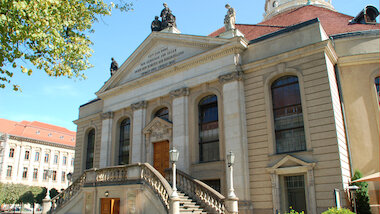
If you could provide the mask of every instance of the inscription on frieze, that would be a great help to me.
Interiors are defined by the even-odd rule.
[[[177,61],[178,63],[178,57],[184,54],[184,50],[179,50],[175,48],[164,47],[151,53],[147,56],[145,60],[140,63],[134,71],[134,73],[139,74],[143,76],[161,69],[176,63]]]

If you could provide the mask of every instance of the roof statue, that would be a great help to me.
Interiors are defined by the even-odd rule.
[[[235,29],[236,12],[235,12],[234,8],[232,8],[228,3],[227,5],[226,3],[225,8],[229,10],[227,10],[227,14],[225,16],[224,22],[226,31],[229,31]]]
[[[166,3],[163,3],[164,8],[161,12],[160,17],[161,17],[161,21],[160,21],[158,16],[155,16],[155,18],[152,22],[151,24],[151,28],[152,32],[155,31],[160,31],[164,29],[174,27],[176,28],[176,18],[172,13],[172,12]]]
[[[117,71],[119,66],[118,67],[118,63],[113,59],[115,58],[111,58],[112,62],[111,63],[110,70],[111,76]]]
[[[155,16],[155,20],[153,20],[151,24],[151,28],[152,32],[155,31],[160,31],[162,30],[161,27],[162,24],[161,21],[160,21],[158,16]]]
[[[175,16],[174,16],[166,3],[163,3],[164,8],[161,12],[160,18],[161,16],[162,20],[162,29],[164,29],[170,27],[176,27],[176,20]]]

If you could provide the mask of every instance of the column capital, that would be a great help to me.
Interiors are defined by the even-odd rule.
[[[101,113],[101,119],[103,120],[108,119],[112,119],[114,115],[114,113],[112,112],[104,112],[106,113]]]
[[[170,92],[171,97],[175,98],[183,96],[188,96],[189,94],[189,88],[185,87],[184,87],[182,88],[181,88],[174,90]]]
[[[146,108],[147,106],[147,101],[139,101],[141,102],[133,103],[131,106],[133,111],[140,109]]]
[[[227,83],[233,81],[239,81],[243,80],[243,72],[239,71],[235,71],[233,72],[232,72],[222,75],[218,77],[220,83],[225,84],[223,83]]]

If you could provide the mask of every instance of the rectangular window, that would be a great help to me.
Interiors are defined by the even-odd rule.
[[[35,161],[38,162],[39,160],[39,152],[36,152],[35,155]]]
[[[43,173],[43,180],[47,180],[48,178],[48,170],[44,170]]]
[[[71,166],[75,165],[74,164],[74,158],[71,158]]]
[[[36,168],[34,168],[33,173],[33,179],[36,180],[37,180],[38,176],[38,169]]]
[[[306,214],[306,203],[305,190],[305,186],[304,175],[299,175],[295,176],[285,176],[283,180],[283,184],[284,188],[283,196],[284,200],[283,209],[288,212],[289,211],[289,207],[292,207],[294,210],[300,212],[304,210]]]
[[[15,157],[14,156],[15,149],[14,148],[10,148],[9,157],[11,158]]]
[[[52,180],[55,181],[56,181],[57,177],[57,171],[53,171],[52,174]]]
[[[26,167],[23,168],[22,178],[26,179],[27,178],[28,168]]]
[[[65,156],[63,156],[63,162],[62,160],[64,166],[65,164],[66,166],[67,161],[67,157]]]
[[[29,151],[25,151],[25,160],[29,160]]]
[[[7,177],[11,177],[12,175],[12,166],[8,166],[7,171]]]
[[[44,161],[46,163],[48,163],[49,159],[49,154],[45,154]]]
[[[65,171],[62,171],[61,178],[61,182],[65,182],[66,176]]]
[[[54,164],[57,164],[58,162],[58,155],[54,155]]]

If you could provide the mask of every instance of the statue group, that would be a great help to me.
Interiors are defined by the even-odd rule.
[[[227,31],[234,30],[235,28],[236,13],[234,9],[228,4],[226,4],[225,7],[227,10],[227,14],[225,16],[224,22],[225,26],[225,30]]]
[[[166,3],[163,3],[164,8],[161,12],[160,17],[161,17],[161,21],[160,21],[158,16],[155,16],[155,20],[152,22],[151,26],[151,30],[154,31],[160,31],[166,28],[172,27],[176,27],[176,17],[174,16]]]

